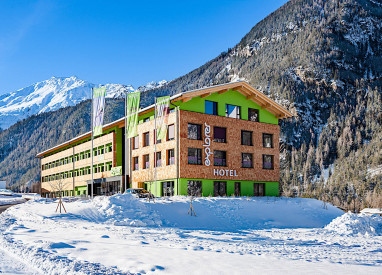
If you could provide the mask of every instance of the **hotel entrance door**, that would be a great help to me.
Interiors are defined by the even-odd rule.
[[[265,183],[254,183],[254,196],[265,196]]]

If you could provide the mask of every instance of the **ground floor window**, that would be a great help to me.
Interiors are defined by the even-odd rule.
[[[265,183],[254,183],[254,196],[265,196]]]
[[[163,182],[163,196],[174,196],[174,181],[169,181],[167,182]]]
[[[227,196],[227,182],[223,181],[214,181],[214,196]]]
[[[202,181],[197,181],[189,180],[191,181],[187,181],[187,195],[190,196],[201,197],[202,195]]]
[[[241,183],[239,182],[235,182],[235,191],[234,195],[237,197],[241,196]]]

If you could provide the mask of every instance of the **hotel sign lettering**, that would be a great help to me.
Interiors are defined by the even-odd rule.
[[[210,157],[212,154],[210,147],[211,143],[211,126],[209,125],[205,122],[204,126],[204,134],[205,134],[203,147],[204,147],[205,156],[204,165],[208,167],[209,165],[210,167],[211,163]],[[228,169],[224,169],[214,168],[213,171],[213,176],[218,176],[237,177],[238,175],[236,170]]]

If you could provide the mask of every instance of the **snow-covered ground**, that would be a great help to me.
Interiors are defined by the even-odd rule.
[[[0,195],[0,205],[5,205],[21,203],[25,202],[25,199],[21,197],[9,196]]]
[[[211,274],[244,274],[248,273],[285,274],[294,274],[310,272],[316,274],[357,274],[361,273],[374,274],[382,274],[382,218],[349,214],[329,205],[326,210],[320,201],[300,198],[198,198],[194,200],[194,207],[197,217],[187,215],[189,207],[189,199],[182,196],[157,199],[155,203],[150,203],[142,199],[136,199],[130,195],[117,195],[110,197],[98,197],[93,200],[65,202],[68,214],[55,214],[56,202],[42,199],[25,203],[10,208],[0,215],[0,251],[43,273],[78,274],[116,273]]]

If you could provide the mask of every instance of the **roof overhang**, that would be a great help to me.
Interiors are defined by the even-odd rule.
[[[204,88],[183,92],[170,97],[171,104],[179,101],[186,102],[195,97],[206,97],[214,93],[222,94],[231,90],[239,92],[249,100],[251,100],[258,104],[261,108],[268,111],[276,116],[276,118],[281,119],[291,117],[294,115],[282,106],[265,95],[244,81],[238,81],[225,84],[222,84]],[[47,154],[78,142],[79,140],[91,137],[91,131],[90,131],[68,141],[37,154],[36,157],[42,157]],[[103,126],[103,130],[107,130],[116,126],[120,127],[124,127],[124,117]],[[138,115],[142,115],[154,111],[155,103],[140,110]]]

